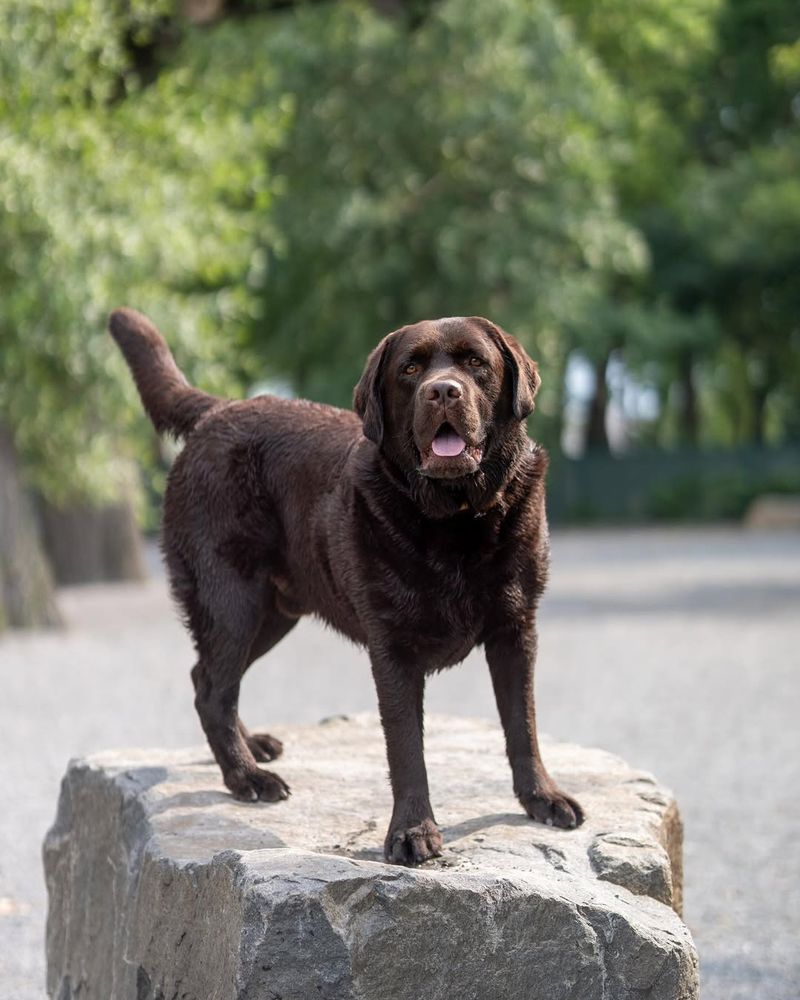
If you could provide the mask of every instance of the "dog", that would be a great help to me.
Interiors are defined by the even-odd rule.
[[[580,805],[557,787],[543,765],[537,740],[533,680],[537,645],[536,610],[548,573],[549,548],[545,506],[546,452],[526,437],[525,423],[541,381],[536,366],[516,340],[484,317],[456,317],[410,324],[387,335],[371,353],[353,395],[353,410],[265,395],[245,401],[222,400],[188,385],[161,335],[142,314],[121,308],[110,316],[109,329],[130,367],[144,407],[156,429],[186,441],[170,472],[164,500],[162,546],[174,597],[183,611],[198,654],[192,673],[198,716],[227,787],[238,800],[275,802],[287,798],[290,789],[277,774],[258,765],[279,757],[283,746],[273,735],[250,733],[238,716],[239,683],[248,667],[288,634],[302,616],[313,613],[369,652],[385,740],[394,807],[383,849],[387,861],[413,866],[440,855],[443,839],[433,816],[423,752],[423,698],[426,675],[461,662],[476,645],[485,648],[518,800],[530,818],[569,829],[584,821]]]

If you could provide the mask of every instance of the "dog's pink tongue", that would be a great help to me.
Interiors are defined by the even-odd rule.
[[[442,457],[455,457],[461,454],[465,450],[466,445],[462,438],[451,428],[447,427],[440,430],[437,434],[432,443],[432,449],[435,455]]]

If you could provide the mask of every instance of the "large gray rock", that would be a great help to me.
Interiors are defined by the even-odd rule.
[[[277,765],[294,792],[287,803],[240,805],[227,794],[206,750],[107,752],[71,763],[63,783],[56,821],[46,840],[44,852],[50,907],[47,932],[48,992],[59,1000],[338,1000],[624,1000],[688,1000],[697,996],[696,954],[688,931],[679,918],[681,882],[681,827],[675,801],[651,776],[602,751],[544,741],[544,755],[555,778],[586,807],[587,822],[575,832],[535,824],[524,816],[513,797],[500,729],[480,722],[441,718],[428,720],[426,742],[434,806],[445,836],[444,856],[420,870],[401,869],[383,863],[380,847],[391,809],[381,730],[373,717],[361,717],[282,732],[287,754]]]

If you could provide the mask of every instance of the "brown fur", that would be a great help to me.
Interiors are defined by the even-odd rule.
[[[533,693],[537,604],[548,574],[548,539],[544,505],[545,453],[526,437],[523,421],[532,410],[539,379],[536,367],[513,338],[478,316],[425,322],[390,333],[371,354],[354,395],[354,413],[314,403],[263,396],[240,402],[218,400],[188,386],[160,335],[142,315],[126,309],[113,313],[109,328],[131,367],[145,407],[157,429],[185,437],[186,443],[170,474],[164,505],[163,548],[175,597],[184,610],[199,656],[192,673],[199,717],[228,787],[239,799],[273,801],[288,797],[289,789],[278,775],[257,765],[280,754],[281,742],[265,734],[250,734],[238,718],[239,683],[248,666],[287,634],[302,615],[314,614],[369,651],[385,737],[395,807],[384,847],[387,860],[413,865],[439,854],[442,840],[433,818],[423,754],[423,694],[426,674],[459,663],[476,645],[484,645],[505,735],[515,791],[530,817],[567,828],[582,822],[581,806],[557,788],[543,766],[537,742]],[[437,457],[431,444],[445,421],[467,444],[460,457]]]

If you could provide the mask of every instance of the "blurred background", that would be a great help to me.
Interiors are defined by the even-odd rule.
[[[673,784],[687,819],[687,917],[700,947],[706,999],[798,1000],[798,767],[800,527],[800,9],[797,0],[363,0],[0,0],[0,633],[3,687],[0,792],[18,805],[3,820],[0,860],[0,930],[12,944],[0,958],[0,997],[21,1000],[43,995],[41,941],[44,901],[37,855],[67,757],[109,745],[201,741],[189,690],[190,645],[172,616],[153,541],[172,448],[156,439],[104,324],[111,308],[124,303],[147,312],[162,329],[190,381],[214,393],[241,395],[270,391],[347,405],[366,355],[386,332],[419,318],[474,313],[488,316],[522,340],[544,379],[530,432],[552,452],[548,508],[555,528],[553,589],[543,608],[542,717],[554,736],[601,743]],[[254,713],[291,723],[374,705],[364,657],[309,622],[271,654],[288,699],[275,707],[254,697]],[[433,708],[493,715],[485,671],[472,662],[433,684]]]

